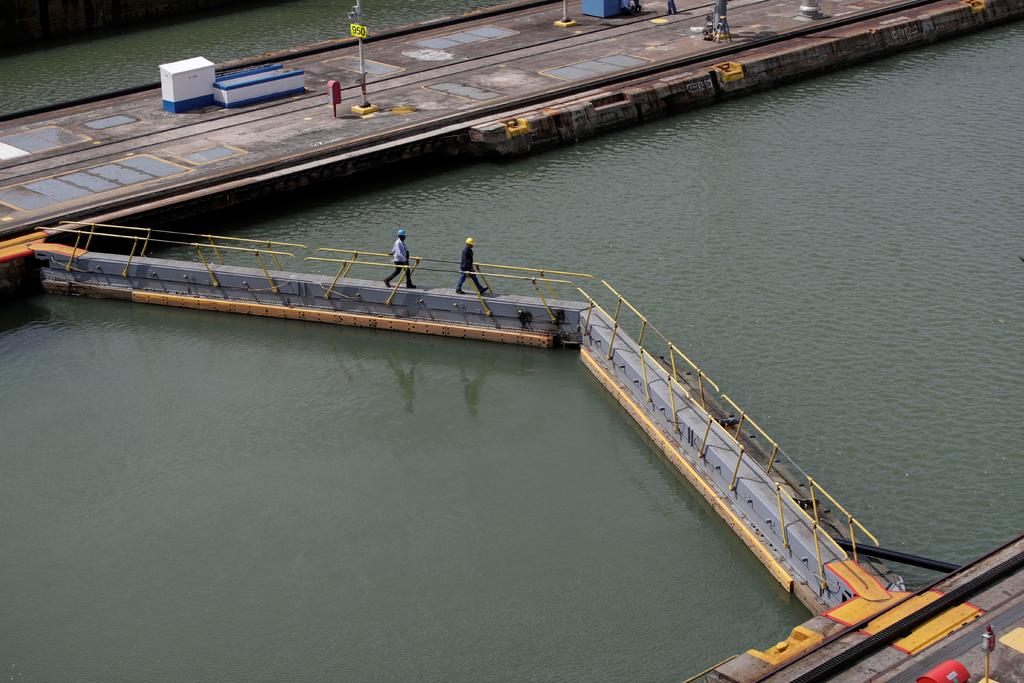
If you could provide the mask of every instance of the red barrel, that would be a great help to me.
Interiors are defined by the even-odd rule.
[[[970,675],[966,668],[960,663],[954,660],[948,660],[916,679],[916,683],[967,683],[970,679]]]

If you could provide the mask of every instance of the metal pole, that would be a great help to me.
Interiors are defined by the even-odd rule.
[[[554,23],[556,26],[564,28],[575,26],[576,22],[568,17],[568,0],[563,0],[562,5],[562,18]]]
[[[366,85],[366,74],[364,58],[363,43],[363,37],[358,38],[358,50],[360,69],[361,103],[361,107],[366,108],[370,106],[367,98]],[[361,0],[356,0],[355,10],[358,23],[362,24],[362,19]]]

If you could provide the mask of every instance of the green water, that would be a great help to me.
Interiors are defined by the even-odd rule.
[[[677,481],[571,354],[94,301],[39,297],[6,306],[0,314],[2,486],[0,667],[25,681],[250,680],[675,681],[736,651],[771,644],[806,616],[689,487]],[[467,233],[478,239],[478,259],[566,267],[606,276],[644,309],[806,468],[845,501],[888,546],[963,562],[1021,531],[1024,280],[1022,98],[997,76],[1024,66],[1024,28],[1012,26],[528,159],[459,167],[424,166],[388,175],[388,183],[340,183],[323,193],[284,195],[275,205],[195,223],[191,228],[381,250],[398,224],[409,230],[412,252],[452,259]],[[451,286],[446,276],[425,272],[418,285]],[[922,583],[929,573],[907,570],[908,580]]]

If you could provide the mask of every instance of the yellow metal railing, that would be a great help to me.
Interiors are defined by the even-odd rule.
[[[114,224],[74,221],[61,221],[59,225],[72,226],[79,226],[75,232],[85,231],[88,236],[84,249],[88,249],[96,228],[125,230],[131,232],[144,232],[150,236],[154,234],[203,239],[215,250],[224,242],[235,244],[260,245],[267,248],[276,247],[282,247],[307,250],[306,245],[296,243],[273,240],[234,237],[202,233],[195,233],[129,226]],[[166,243],[191,243],[192,240],[160,240]],[[72,232],[68,229],[57,229],[62,232]],[[140,256],[145,254],[140,252]]]
[[[400,266],[392,262],[358,261],[358,255],[390,256],[371,252],[356,252],[347,250],[320,248],[317,252],[332,252],[349,253],[354,256],[350,259],[342,259],[322,257],[306,257],[304,261],[333,263],[340,264],[340,268],[332,281],[331,285],[325,288],[325,298],[329,299],[331,293],[338,294],[334,289],[339,279],[346,277],[354,266],[396,269],[397,267],[401,272],[385,303],[390,305],[401,285],[408,281],[419,264],[419,260],[413,257],[415,262],[413,266],[404,265]]]
[[[278,250],[235,246],[215,243],[222,237],[212,236],[215,240],[206,242],[189,242],[152,237],[152,229],[110,225],[106,227],[146,233],[144,237],[107,232],[99,232],[95,229],[105,224],[90,223],[87,230],[50,229],[51,232],[70,232],[75,234],[75,242],[64,269],[69,272],[78,256],[79,247],[83,253],[88,251],[94,237],[132,241],[132,246],[124,268],[121,273],[121,277],[127,277],[129,267],[136,255],[142,257],[148,244],[156,243],[179,246],[194,249],[210,278],[210,284],[214,287],[220,286],[214,270],[204,250],[209,249],[213,251],[220,265],[225,264],[221,250],[254,255],[257,263],[267,280],[271,292],[278,293],[279,289],[271,274],[263,257],[268,256],[272,258],[278,271],[283,270],[279,257],[284,256],[294,258],[294,253]],[[240,238],[227,238],[234,241],[262,244],[269,242],[264,240],[247,240]],[[277,242],[269,241],[270,244],[287,244]],[[187,236],[190,233],[173,233]],[[84,235],[86,244],[81,244]]]
[[[847,557],[846,553],[830,535],[821,530],[822,522],[815,492],[819,492],[829,500],[845,518],[849,532],[855,561],[857,557],[855,531],[858,530],[878,546],[878,540],[871,532],[814,479],[809,476],[782,451],[778,443],[742,408],[717,385],[701,368],[684,353],[635,306],[605,280],[602,284],[614,298],[613,313],[601,305],[596,298],[578,286],[576,291],[585,298],[589,306],[582,327],[582,333],[589,336],[591,317],[594,310],[599,311],[611,325],[611,331],[605,355],[609,360],[613,357],[627,311],[635,320],[636,344],[639,348],[646,399],[651,402],[650,384],[647,375],[649,358],[658,367],[657,356],[670,381],[669,399],[673,413],[673,429],[680,433],[674,386],[692,402],[695,398],[688,386],[681,381],[679,365],[680,360],[686,372],[694,378],[693,382],[699,405],[708,415],[708,421],[698,454],[702,459],[706,457],[706,450],[714,418],[709,410],[708,399],[711,392],[733,410],[738,417],[735,425],[723,426],[723,431],[735,442],[738,453],[736,467],[731,476],[729,490],[735,490],[739,471],[745,455],[747,462],[756,464],[769,476],[780,456],[792,463],[805,479],[811,502],[811,515],[802,506],[777,485],[777,503],[780,509],[783,544],[788,547],[788,536],[783,519],[783,496],[789,498],[793,507],[813,532],[819,567],[818,572],[820,580],[825,581],[821,563],[819,535],[823,535],[841,557]],[[770,447],[767,464],[763,465],[747,453],[743,437],[760,436]],[[665,355],[651,353],[650,342],[652,335],[666,351]]]
[[[420,269],[427,271],[455,274],[464,273],[468,275],[473,273],[467,271],[433,268],[421,266],[421,262],[440,262],[436,260],[410,256],[411,266],[399,266],[390,261],[370,260],[358,260],[360,255],[378,258],[391,258],[390,254],[374,252],[328,248],[319,248],[317,252],[346,254],[352,258],[306,257],[304,261],[336,264],[340,265],[330,286],[325,289],[325,297],[329,298],[331,293],[337,293],[334,289],[339,279],[348,276],[354,267],[387,268],[399,268],[402,272],[385,303],[390,305],[402,284],[408,280],[408,276]],[[571,288],[575,287],[574,281],[544,277],[533,277],[491,272],[491,276],[505,281],[526,282],[530,283],[546,311],[551,322],[559,322],[558,315],[539,286],[544,285],[549,291],[554,292],[554,285],[565,285]],[[485,315],[492,316],[492,311],[481,291],[474,288],[474,293]],[[539,272],[539,269],[508,266],[507,270],[523,272]],[[490,288],[489,283],[485,280],[485,287]],[[561,271],[544,270],[551,273]]]

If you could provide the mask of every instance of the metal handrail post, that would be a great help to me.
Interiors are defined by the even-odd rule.
[[[401,272],[398,280],[391,292],[386,301],[386,305],[391,305],[392,301],[401,285],[406,279],[408,270],[408,266],[401,266],[400,268]]]
[[[258,263],[270,285],[271,291],[275,294],[279,293],[278,287],[272,278],[262,258],[261,252],[258,248],[255,253]]]
[[[673,384],[677,382],[674,377],[669,379],[667,386],[669,394],[671,408],[673,412],[673,419],[674,431],[677,433],[681,433],[679,426],[678,413],[675,395],[675,388]]]
[[[816,487],[823,494],[844,514],[853,519],[853,523],[869,537],[875,545],[880,545],[877,537],[852,516],[853,515],[826,490],[812,478],[808,476],[808,481],[812,489]]]
[[[539,286],[538,286],[535,278],[531,278],[530,281],[548,314],[551,322],[556,324],[558,320],[556,315],[550,307]]]
[[[788,534],[784,518],[784,510],[782,502],[782,496],[781,487],[777,482],[776,487],[778,508],[781,531],[781,535],[783,542],[784,548],[789,549]]]
[[[642,368],[642,373],[645,389],[646,399],[649,403],[653,403],[650,390],[650,384],[647,377],[647,371],[646,352],[641,346],[640,351],[640,356]]]
[[[736,466],[730,483],[729,490],[734,491],[736,487],[736,483],[738,478],[738,474],[742,461],[742,459],[744,452],[742,445],[740,448]]]
[[[816,498],[814,492],[815,485],[813,479],[808,478],[809,486],[809,490],[811,498],[813,515],[814,515],[814,522],[817,524],[820,520],[818,512],[818,507]]]
[[[205,258],[204,254],[202,252],[202,246],[198,243],[193,243],[199,257],[210,277],[211,281],[211,285],[215,288],[219,287],[219,283],[213,271]]]
[[[484,273],[480,268],[478,264],[476,267],[476,273],[480,275],[480,277],[483,281],[486,289],[489,289],[493,294],[494,290],[490,287],[489,281]]]
[[[474,289],[476,289],[476,294],[479,301],[484,312],[487,317],[491,317],[492,313],[485,301],[483,297],[482,292],[479,288],[476,288],[474,282]],[[485,288],[490,289],[488,284],[485,278]]]
[[[136,249],[138,245],[138,239],[136,236],[133,240],[132,248],[127,260],[124,268],[122,272],[121,277],[126,278],[127,276],[129,267],[135,254]]]
[[[620,295],[617,301],[615,314],[614,314],[612,334],[609,343],[609,347],[607,355],[607,359],[611,359],[613,354],[613,350],[615,339],[617,335],[617,330],[619,325],[618,318],[619,318],[622,300]]]
[[[854,562],[858,562],[858,558],[854,525],[852,516],[848,515],[848,524],[853,555]]]
[[[338,271],[325,293],[325,299],[330,299],[330,296],[334,289],[338,280],[342,277],[342,273],[348,264],[344,263]]]
[[[818,533],[819,526],[816,520],[813,524],[813,534],[815,545],[819,578],[821,585],[820,589],[823,590],[827,582],[824,577]]]
[[[773,441],[773,447],[772,451],[766,471],[767,474],[770,474],[778,453],[779,451],[779,447],[777,443]]]
[[[550,281],[545,280],[545,283],[551,296],[553,297],[557,297],[557,293],[552,285]],[[538,272],[541,278],[546,278],[545,271],[540,269]]]
[[[214,240],[214,236],[210,235],[206,235],[215,254],[220,265],[224,265],[224,260]]]
[[[346,278],[348,273],[354,265],[360,254],[357,251],[352,257],[351,261],[346,262],[344,266],[343,265],[344,272],[342,276]]]
[[[72,268],[72,263],[75,258],[81,236],[81,232],[76,230],[76,238],[74,246],[73,244],[72,252],[68,259],[65,270],[66,272],[70,272]]]
[[[701,448],[699,452],[700,459],[706,459],[706,455],[708,447],[708,439],[710,435],[710,432],[713,421],[713,419],[709,414],[708,420],[708,424],[706,428],[705,434],[703,438]]]

